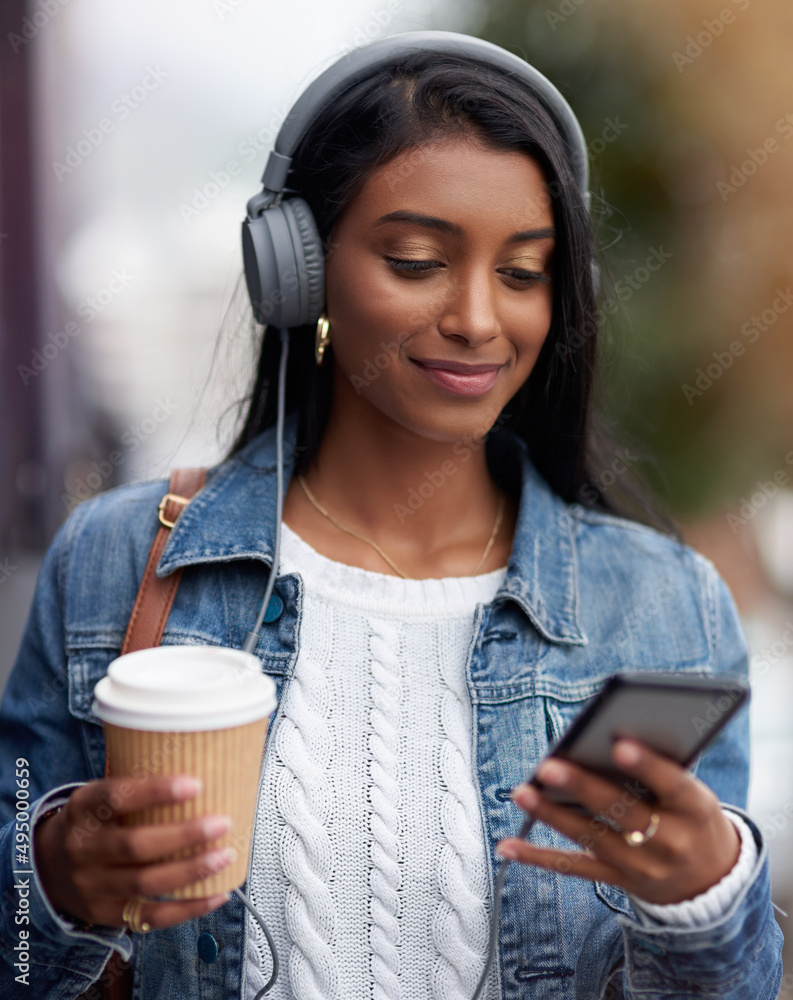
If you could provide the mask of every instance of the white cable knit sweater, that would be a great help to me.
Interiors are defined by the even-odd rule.
[[[344,565],[320,555],[284,524],[282,534],[281,573],[299,572],[305,584],[298,662],[285,694],[264,769],[255,829],[249,895],[273,934],[282,970],[269,1000],[469,1000],[484,966],[490,910],[486,855],[472,760],[472,719],[464,672],[476,604],[491,602],[507,570],[472,577],[409,581]],[[753,868],[751,835],[746,827],[741,861],[723,882],[693,903],[648,908],[651,919],[691,926],[723,913]],[[247,915],[247,1000],[252,1000],[272,971],[269,949],[258,925]],[[488,1000],[498,993],[491,973]]]
[[[484,840],[472,767],[472,722],[464,671],[476,603],[492,601],[506,569],[475,577],[408,581],[347,566],[320,556],[284,524],[280,572],[300,571],[305,589],[299,656],[264,769],[254,843],[250,897],[271,929],[282,965],[279,981],[268,996],[276,1000],[398,1000],[468,1000],[484,967],[489,923],[489,893]],[[247,998],[253,998],[271,972],[270,950],[252,920],[248,924]]]

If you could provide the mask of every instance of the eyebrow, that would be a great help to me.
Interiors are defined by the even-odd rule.
[[[376,227],[391,222],[406,222],[443,232],[459,237],[465,235],[462,227],[446,219],[405,210],[395,210],[377,219],[374,224]],[[508,244],[512,244],[555,237],[555,231],[553,227],[543,227],[543,228],[524,230],[512,234],[504,241]]]

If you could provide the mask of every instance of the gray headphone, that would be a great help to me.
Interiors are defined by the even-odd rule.
[[[303,137],[326,105],[363,79],[417,51],[430,51],[473,59],[519,79],[545,106],[566,142],[574,175],[587,208],[590,202],[588,152],[579,122],[564,97],[544,75],[519,57],[487,41],[458,33],[442,31],[416,31],[390,36],[350,52],[329,67],[300,96],[282,124],[262,176],[263,190],[247,202],[247,217],[242,224],[243,257],[248,293],[258,322],[284,329],[317,322],[324,305],[324,251],[312,213],[305,199],[294,196],[282,199],[292,158]]]

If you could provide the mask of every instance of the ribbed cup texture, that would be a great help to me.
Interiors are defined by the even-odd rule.
[[[241,885],[246,879],[263,750],[269,719],[265,717],[252,723],[230,728],[197,732],[156,732],[135,730],[104,723],[109,775],[113,777],[131,776],[135,778],[184,774],[202,778],[204,790],[194,798],[182,803],[141,810],[124,816],[123,823],[132,826],[176,822],[212,814],[231,816],[233,826],[226,835],[209,842],[200,849],[201,853],[215,847],[232,847],[236,852],[236,859],[218,873],[207,872],[207,877],[169,893],[176,899],[193,899],[226,892]],[[186,848],[163,859],[186,857],[198,851]]]

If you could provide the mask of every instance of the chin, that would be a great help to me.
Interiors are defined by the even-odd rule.
[[[414,410],[400,415],[394,414],[392,418],[404,428],[420,437],[431,441],[453,445],[483,438],[497,422],[501,411],[490,407],[472,409],[467,413],[453,412],[451,408],[445,414],[439,405],[421,413]]]

